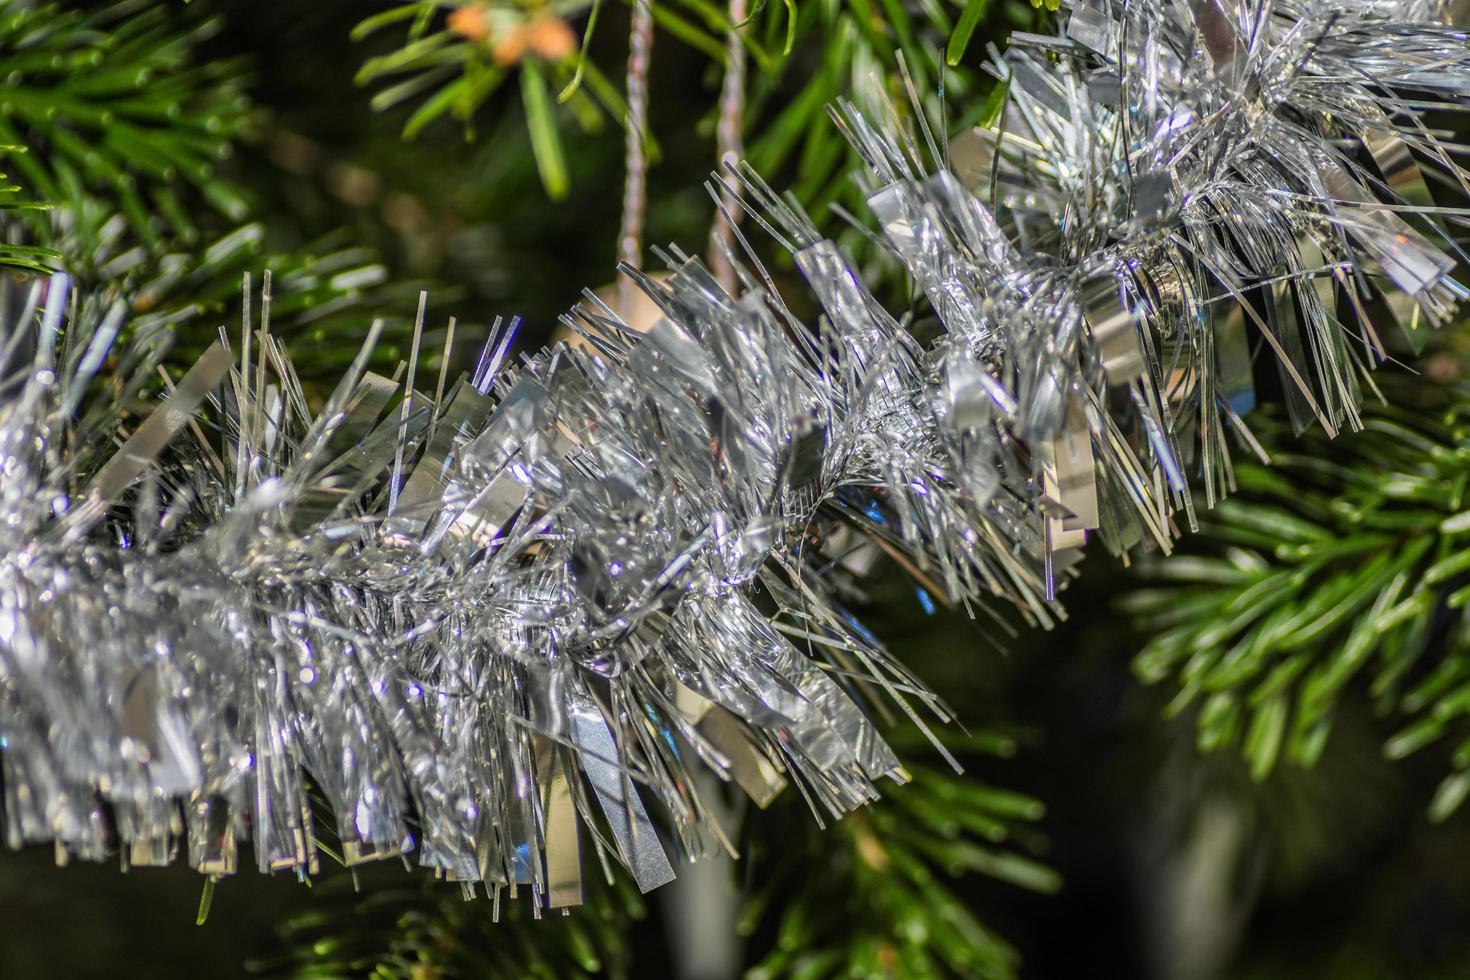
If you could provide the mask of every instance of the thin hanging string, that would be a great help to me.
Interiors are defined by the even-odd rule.
[[[646,205],[646,181],[647,161],[645,149],[648,107],[648,76],[653,38],[653,20],[648,0],[637,0],[631,12],[626,82],[627,106],[625,149],[625,181],[617,260],[635,268],[641,268],[641,251]],[[627,316],[631,312],[635,286],[626,275],[619,279],[619,315]]]
[[[728,14],[731,26],[726,38],[726,66],[719,103],[719,115],[717,127],[717,157],[719,170],[730,175],[728,182],[722,184],[721,200],[724,207],[717,210],[712,227],[708,252],[709,265],[717,281],[733,294],[737,278],[728,258],[733,238],[733,230],[727,215],[738,217],[740,213],[737,200],[738,184],[728,168],[736,164],[743,154],[743,115],[745,106],[746,50],[736,31],[747,15],[747,0],[729,0]]]

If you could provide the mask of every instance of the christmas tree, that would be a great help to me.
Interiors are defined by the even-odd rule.
[[[1427,0],[1331,3],[950,0],[288,3],[280,0],[1,1],[0,190],[0,381],[0,822],[11,850],[0,857],[0,973],[438,977],[1461,976],[1465,969],[1463,800],[1470,791],[1468,360],[1462,333],[1463,109],[1470,106],[1470,46],[1453,6]]]

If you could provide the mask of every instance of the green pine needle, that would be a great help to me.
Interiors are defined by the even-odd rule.
[[[1383,753],[1394,760],[1445,744],[1452,770],[1429,806],[1431,818],[1442,820],[1470,794],[1470,620],[1464,607],[1470,595],[1470,558],[1461,536],[1470,525],[1470,391],[1464,382],[1426,388],[1394,377],[1384,381],[1389,405],[1364,408],[1364,430],[1332,441],[1316,434],[1294,439],[1274,415],[1252,421],[1252,427],[1274,460],[1270,468],[1247,462],[1235,470],[1241,492],[1202,517],[1202,533],[1188,539],[1187,552],[1149,567],[1148,583],[1123,600],[1151,639],[1135,659],[1134,670],[1145,683],[1175,683],[1171,714],[1195,707],[1199,746],[1207,752],[1238,745],[1255,779],[1266,779],[1282,761],[1307,767],[1319,758],[1331,728],[1335,705],[1350,685],[1363,685],[1389,726]],[[1439,354],[1439,361],[1463,369],[1463,360]]]

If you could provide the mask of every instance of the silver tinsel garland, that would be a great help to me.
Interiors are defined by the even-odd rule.
[[[212,348],[150,408],[161,338],[62,279],[7,293],[0,335],[0,772],[8,844],[54,841],[60,856],[158,865],[184,855],[201,873],[231,873],[247,840],[261,870],[317,870],[312,791],[326,800],[348,862],[406,854],[453,881],[529,887],[545,906],[579,901],[583,844],[626,865],[645,891],[673,877],[662,836],[692,857],[729,844],[700,797],[699,767],[735,781],[763,805],[788,781],[821,813],[839,815],[875,798],[878,778],[907,778],[861,704],[887,699],[920,725],[946,711],[842,606],[842,582],[877,552],[893,556],[933,595],[972,610],[1003,601],[1041,625],[1060,614],[1054,596],[1090,534],[1114,552],[1160,548],[1231,487],[1230,441],[1255,445],[1240,417],[1254,401],[1250,335],[1275,355],[1292,418],[1334,432],[1353,427],[1388,325],[1417,342],[1466,295],[1450,274],[1463,255],[1449,234],[1470,212],[1434,205],[1430,181],[1466,194],[1470,177],[1429,115],[1470,105],[1470,45],[1439,4],[1418,0],[1078,0],[1058,36],[1018,35],[992,68],[1008,89],[1001,120],[948,146],[889,106],[833,113],[862,156],[881,241],[924,292],[943,330],[927,347],[876,301],[841,250],[749,171],[737,172],[742,208],[793,254],[823,315],[801,323],[748,248],[736,297],[676,249],[666,279],[632,274],[664,315],[643,334],[591,297],[565,320],[582,337],[511,363],[512,328],[492,336],[473,374],[421,390],[415,356],[392,380],[364,370],[374,337],[322,408],[313,411],[267,318]]]

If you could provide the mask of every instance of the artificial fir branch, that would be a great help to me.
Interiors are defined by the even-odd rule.
[[[373,355],[373,367],[389,374],[406,355],[414,308],[420,291],[430,291],[439,303],[455,302],[461,292],[432,281],[394,280],[382,259],[370,248],[350,244],[346,232],[331,233],[287,252],[269,249],[264,224],[251,222],[195,242],[154,252],[137,245],[126,217],[113,211],[108,200],[83,197],[51,210],[44,233],[25,236],[48,242],[53,248],[20,247],[18,255],[28,261],[33,253],[63,265],[85,291],[126,296],[132,311],[128,328],[132,336],[162,330],[169,335],[168,361],[176,366],[191,364],[217,337],[221,324],[238,324],[245,295],[241,286],[247,273],[257,284],[268,270],[273,275],[273,312],[277,333],[293,345],[311,344],[316,353],[302,375],[308,385],[331,379],[349,364],[364,324],[379,318],[383,323],[383,342]],[[443,324],[434,324],[426,332],[433,341],[442,336]],[[438,354],[431,352],[424,364],[436,370]],[[45,265],[23,266],[29,271],[45,271]],[[6,259],[5,247],[0,246],[0,264]]]

